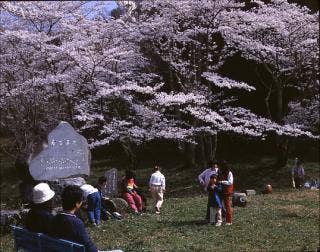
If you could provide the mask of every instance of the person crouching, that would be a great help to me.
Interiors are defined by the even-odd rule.
[[[88,218],[90,223],[96,226],[100,224],[101,214],[101,196],[97,188],[93,187],[94,186],[87,184],[85,184],[80,187],[81,189],[84,193],[84,198],[86,199],[87,203],[87,212]]]

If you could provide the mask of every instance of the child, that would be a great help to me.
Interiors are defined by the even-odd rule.
[[[74,185],[70,185],[65,187],[62,193],[62,202],[63,212],[56,215],[53,219],[52,224],[51,235],[55,237],[64,239],[72,241],[81,244],[85,246],[87,252],[97,252],[97,249],[89,237],[83,222],[75,215],[75,211],[81,208],[83,197],[83,192],[79,186]]]
[[[98,189],[88,184],[85,184],[80,187],[82,189],[84,193],[84,197],[87,201],[87,213],[90,223],[96,226],[100,224],[101,208],[101,197],[99,192]]]
[[[55,192],[51,189],[47,183],[40,183],[33,188],[32,197],[33,203],[30,210],[27,215],[26,222],[26,228],[33,232],[49,234],[51,222],[53,218],[52,209],[52,200],[55,194]]]
[[[100,194],[101,200],[101,218],[104,220],[106,220],[110,218],[117,219],[122,219],[122,217],[117,211],[116,205],[114,203],[105,193],[107,185],[107,180],[105,176],[103,176],[99,178],[98,181],[96,188],[97,188]]]
[[[124,198],[128,203],[133,211],[137,214],[142,214],[142,200],[141,196],[137,193],[136,188],[137,190],[137,186],[135,183],[134,176],[132,172],[128,170],[127,169],[126,174],[124,180]]]
[[[155,165],[154,172],[151,176],[149,182],[149,186],[151,194],[155,204],[154,203],[156,212],[156,214],[160,214],[160,209],[163,203],[163,197],[165,189],[165,179],[164,175],[160,172],[160,167]]]
[[[231,199],[231,195],[233,192],[233,175],[228,165],[225,161],[223,161],[220,166],[219,181],[222,185],[222,199],[226,214],[226,225],[232,225],[232,216]]]
[[[210,179],[209,184],[207,188],[208,194],[208,200],[210,216],[209,219],[210,224],[215,224],[215,226],[221,226],[222,222],[222,203],[220,197],[220,193],[222,192],[222,188],[221,184],[217,184],[217,179],[218,175],[215,173],[210,176]]]

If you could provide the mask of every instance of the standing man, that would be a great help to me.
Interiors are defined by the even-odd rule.
[[[218,169],[218,164],[217,160],[213,160],[215,161],[211,161],[208,163],[209,167],[201,173],[198,177],[198,179],[200,183],[204,190],[205,191],[207,192],[207,189],[210,181],[210,177],[214,174],[218,175],[216,174],[218,174],[219,167]],[[208,196],[207,211],[206,216],[206,220],[209,221],[210,213],[209,202],[209,198]]]
[[[160,214],[160,209],[163,203],[163,198],[165,190],[165,179],[164,175],[163,175],[160,170],[162,169],[158,166],[155,166],[154,168],[154,172],[151,176],[149,182],[149,189],[153,198],[156,212],[154,213],[159,214]]]
[[[297,157],[295,160],[295,164],[293,168],[292,167],[291,175],[293,188],[301,188],[303,185],[305,173],[304,168],[303,168],[301,160],[300,161]]]

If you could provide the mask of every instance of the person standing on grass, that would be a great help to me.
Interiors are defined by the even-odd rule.
[[[83,202],[83,190],[78,186],[74,185],[70,185],[65,187],[63,191],[61,196],[62,202],[63,212],[56,215],[53,219],[51,227],[50,235],[54,237],[69,240],[81,244],[85,246],[86,252],[98,252],[97,248],[91,240],[85,228],[84,224],[75,214],[76,210],[80,209]]]
[[[51,189],[47,183],[40,183],[34,187],[32,193],[32,202],[31,209],[28,213],[26,219],[26,228],[31,231],[34,232],[48,234],[50,231],[51,224],[53,217],[52,211],[53,205],[53,199],[55,192]]]
[[[214,225],[217,226],[221,226],[222,222],[222,203],[220,197],[220,195],[222,191],[222,186],[221,184],[217,184],[217,180],[218,174],[215,173],[210,176],[210,179],[209,184],[207,188],[208,194],[208,198],[210,213],[209,223]]]
[[[134,174],[132,171],[128,170],[127,170],[123,181],[124,185],[124,192],[123,197],[128,203],[130,207],[134,212],[136,214],[141,215],[142,213],[142,199],[140,195],[138,194],[136,190],[138,187],[135,183]]]
[[[212,174],[218,174],[219,168],[217,160],[213,160],[215,161],[211,161],[208,163],[209,167],[201,173],[198,177],[198,179],[201,185],[204,189],[206,192],[210,181],[210,178]],[[209,197],[208,199],[206,215],[206,220],[209,221],[209,201]]]
[[[151,176],[149,182],[149,189],[151,193],[152,197],[154,201],[155,212],[156,214],[160,214],[160,209],[163,203],[164,198],[165,186],[165,176],[161,173],[161,169],[159,166],[155,166],[154,168],[154,172]]]
[[[87,215],[90,223],[94,225],[95,226],[100,225],[101,215],[101,196],[97,188],[93,187],[94,186],[87,184],[85,184],[80,187],[82,191],[83,189],[84,195],[85,200],[86,198],[87,204]]]
[[[293,188],[301,188],[303,185],[305,173],[304,169],[302,165],[302,161],[297,158],[295,160],[295,164],[293,168],[292,169],[291,173],[292,183]]]
[[[220,165],[219,177],[218,178],[218,183],[222,184],[222,200],[225,211],[226,219],[226,225],[232,225],[232,216],[231,197],[231,193],[232,195],[234,189],[233,184],[233,175],[226,161],[222,161]]]

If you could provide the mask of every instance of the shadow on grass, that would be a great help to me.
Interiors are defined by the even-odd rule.
[[[175,227],[192,226],[199,226],[208,225],[208,222],[205,220],[201,220],[197,219],[199,220],[189,220],[183,221],[179,220],[175,221],[161,221],[161,223],[167,225]]]

